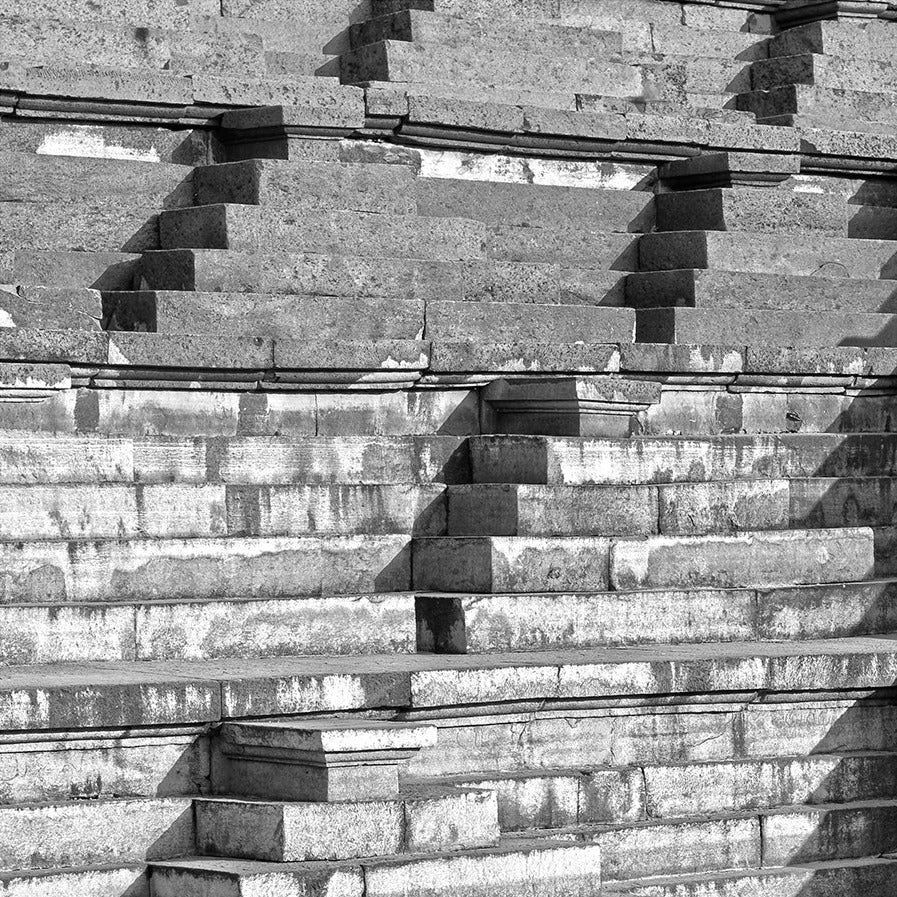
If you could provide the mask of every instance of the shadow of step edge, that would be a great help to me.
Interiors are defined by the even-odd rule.
[[[510,840],[493,849],[462,851],[442,855],[409,857],[336,864],[317,863],[273,864],[221,859],[191,859],[151,864],[152,897],[205,897],[212,888],[218,897],[270,897],[275,887],[281,897],[303,897],[319,890],[331,897],[452,897],[518,897],[523,893],[536,897],[594,897],[601,889],[600,847],[547,841],[535,844]]]
[[[602,537],[452,537],[417,538],[413,540],[413,589],[449,592],[510,593],[622,590],[649,588],[734,587],[854,581],[872,578],[874,567],[874,540],[871,528],[844,528],[821,530],[762,531],[731,535],[675,536],[651,536],[640,539],[613,539]]]
[[[633,880],[606,884],[603,893],[623,897],[690,897],[697,892],[705,897],[743,897],[759,893],[767,897],[832,897],[844,894],[864,894],[868,897],[890,897],[897,888],[897,861],[875,857],[861,859],[827,863],[803,863],[790,867],[768,868],[732,872],[669,876],[638,880]]]
[[[496,846],[499,838],[496,795],[492,791],[428,788],[391,800],[286,803],[230,798],[198,798],[194,800],[198,850],[200,854],[273,862],[329,861],[400,854],[430,853]]]
[[[399,765],[421,750],[436,743],[436,726],[373,720],[280,720],[224,723],[213,741],[213,788],[216,793],[295,801],[347,801],[396,799],[399,794]]]
[[[615,592],[573,592],[497,594],[420,594],[416,595],[417,650],[442,654],[494,654],[499,652],[636,645],[835,638],[888,633],[897,630],[897,582],[891,579],[862,582],[789,586],[758,589],[657,589]]]

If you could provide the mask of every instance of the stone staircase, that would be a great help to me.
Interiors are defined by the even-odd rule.
[[[664,0],[388,0],[330,5],[279,0],[23,4],[0,3],[0,816],[0,895],[7,897],[488,897],[891,897],[897,890],[897,582],[895,500],[897,325],[897,155],[890,123],[894,13],[886,4],[679,4]]]

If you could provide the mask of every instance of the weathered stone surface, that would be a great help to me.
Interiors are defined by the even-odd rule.
[[[818,531],[755,532],[737,536],[651,537],[643,541],[617,541],[610,549],[610,578],[615,588],[706,586],[742,587],[792,583],[849,581],[868,578],[872,572],[871,530],[860,528]]]

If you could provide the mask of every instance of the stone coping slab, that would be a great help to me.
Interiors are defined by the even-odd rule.
[[[897,680],[897,634],[797,642],[743,642],[509,653],[495,656],[456,655],[369,656],[346,658],[297,657],[226,661],[58,664],[8,668],[0,678],[0,731],[99,729],[125,726],[208,723],[245,717],[374,709],[392,711],[541,700],[595,699],[690,693],[701,694],[892,688]]]

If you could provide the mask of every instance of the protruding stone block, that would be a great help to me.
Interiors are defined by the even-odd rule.
[[[225,723],[217,737],[213,784],[216,790],[223,793],[302,801],[335,801],[397,798],[399,786],[398,765],[421,749],[436,744],[435,726],[396,723],[376,720],[284,720]]]
[[[723,153],[708,153],[673,161],[661,167],[660,177],[665,186],[675,190],[686,189],[726,188],[738,186],[747,187],[773,186],[800,172],[800,157],[792,155],[760,153],[727,152]]]

